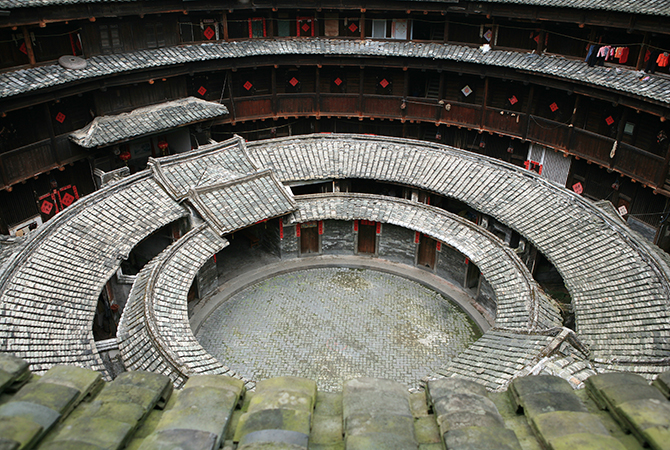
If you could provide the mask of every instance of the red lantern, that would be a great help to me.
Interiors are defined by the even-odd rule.
[[[129,151],[125,150],[119,154],[119,158],[123,161],[126,162],[131,159],[131,154]]]
[[[165,141],[159,141],[158,144],[157,143],[159,149],[164,150],[168,148],[168,143]]]

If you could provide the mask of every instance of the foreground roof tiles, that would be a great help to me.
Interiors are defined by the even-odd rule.
[[[341,392],[322,392],[313,380],[293,376],[277,377],[258,381],[254,391],[248,391],[241,380],[221,375],[195,375],[188,378],[182,389],[173,389],[169,378],[158,373],[138,371],[121,373],[113,382],[103,382],[98,372],[71,366],[56,366],[41,378],[32,377],[25,363],[9,354],[0,354],[0,374],[10,378],[0,388],[3,402],[0,406],[0,448],[33,450],[133,448],[142,450],[187,448],[192,450],[233,449],[247,450],[276,449],[306,450],[311,449],[396,449],[401,450],[434,449],[465,450],[478,449],[519,450],[523,448],[550,448],[556,450],[592,448],[615,450],[646,447],[666,450],[670,441],[670,403],[666,396],[670,372],[662,373],[652,385],[638,375],[613,373],[594,375],[586,380],[586,389],[575,390],[563,379],[546,375],[517,377],[505,392],[490,392],[482,384],[456,377],[428,381],[424,391],[410,392],[397,382],[378,378],[357,378],[346,381]]]
[[[346,55],[380,57],[404,57],[423,58],[504,67],[610,89],[663,103],[670,104],[670,80],[652,74],[646,81],[640,79],[638,72],[628,69],[617,70],[607,67],[590,67],[582,61],[556,56],[497,50],[482,53],[479,49],[462,45],[397,41],[351,40],[315,38],[293,39],[262,39],[245,41],[197,44],[111,55],[95,56],[87,59],[87,68],[79,70],[66,69],[56,64],[12,71],[0,74],[0,99],[41,89],[118,73],[192,62],[255,56],[290,55]]]
[[[219,103],[206,101],[192,97],[182,99],[136,109],[128,113],[106,116],[99,116],[83,128],[72,132],[69,136],[70,140],[83,147],[87,148],[102,147],[133,138],[179,127],[228,114],[227,108]]]

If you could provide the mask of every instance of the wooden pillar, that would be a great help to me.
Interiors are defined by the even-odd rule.
[[[544,50],[544,45],[546,38],[546,31],[542,28],[539,33],[538,40],[536,48],[536,53],[539,54],[543,54]]]
[[[51,111],[48,103],[43,103],[44,107],[43,112],[44,114],[50,141],[51,152],[54,163],[60,165],[60,162],[57,150],[55,135],[51,114]]]
[[[438,95],[438,101],[443,101],[445,96],[445,72],[440,72],[439,76],[440,76],[439,80]],[[436,121],[440,121],[442,114],[443,109],[444,111],[444,104],[439,104],[436,115]]]
[[[31,65],[35,65],[36,61],[33,48],[32,43],[28,29],[25,25],[24,27],[22,27],[25,46],[26,46],[26,50],[29,61]]]
[[[319,118],[321,109],[320,94],[320,68],[318,65],[315,69],[315,103],[314,107],[317,119]]]
[[[223,11],[222,17],[222,21],[223,37],[224,41],[228,41],[229,40],[228,27],[227,13]]]
[[[236,121],[236,117],[235,104],[233,94],[232,87],[234,80],[233,73],[232,69],[228,71],[229,79],[228,87],[229,91],[229,97],[231,106],[232,114],[231,113],[232,121],[235,122]]]
[[[445,19],[443,42],[443,43],[447,43],[449,40],[449,22],[448,15]]]
[[[360,22],[359,31],[360,29],[360,38],[361,40],[365,39],[365,14],[364,11],[361,15]]]
[[[406,101],[408,96],[409,82],[409,73],[407,67],[404,67],[403,80],[402,105],[405,105],[405,107],[401,109],[401,117],[404,119],[407,113],[407,103]]]
[[[618,147],[620,145],[623,135],[628,116],[629,110],[628,108],[625,108],[620,119],[618,124],[616,137],[615,140],[615,144],[617,145],[617,150],[615,153],[614,158],[610,158],[610,162],[609,167],[612,168],[615,166],[618,161],[621,150]]]
[[[360,67],[359,88],[358,110],[359,117],[360,115],[361,117],[363,113],[364,103],[363,105],[364,100],[363,96],[364,88],[364,74],[365,70],[364,67]]]
[[[572,114],[570,120],[568,135],[566,138],[566,149],[571,151],[572,147],[572,141],[574,133],[575,124],[577,116],[577,111],[580,105],[581,101],[581,96],[577,95],[575,99],[575,102]]]
[[[276,73],[276,66],[271,67],[271,93],[272,97],[271,102],[271,106],[272,112],[274,117],[276,117],[278,113],[277,108],[277,96]]]
[[[534,100],[534,96],[535,86],[531,85],[529,90],[528,101],[524,112],[525,114],[525,125],[523,128],[524,130],[522,136],[523,139],[526,140],[528,135],[530,122],[531,118],[532,106]]]
[[[488,97],[489,79],[488,77],[485,77],[484,94],[482,104],[481,114],[480,121],[480,129],[484,129],[484,122],[486,113]]]
[[[668,175],[668,171],[670,163],[670,145],[668,145],[666,149],[666,153],[664,162],[662,166],[660,166],[657,173],[656,184],[657,189],[663,189]]]

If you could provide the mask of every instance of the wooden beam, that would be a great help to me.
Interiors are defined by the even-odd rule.
[[[36,65],[36,60],[33,49],[32,42],[28,29],[25,25],[22,29],[27,55],[29,59],[31,65]]]

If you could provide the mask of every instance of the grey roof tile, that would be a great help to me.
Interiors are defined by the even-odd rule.
[[[90,123],[83,128],[72,132],[69,137],[74,142],[82,147],[89,148],[105,146],[132,138],[154,133],[225,115],[229,113],[225,106],[218,103],[206,101],[192,97],[181,99],[141,108],[123,114],[97,117]]]
[[[268,54],[269,49],[277,48],[269,54],[283,55],[338,54],[354,54],[364,56],[397,56],[420,57],[407,45],[391,49],[392,43],[367,40],[355,41],[319,38],[307,38],[289,42],[269,40],[261,40],[182,45],[178,47],[138,51],[134,53],[91,57],[87,59],[87,68],[79,70],[66,69],[57,64],[0,73],[0,99],[40,89],[61,85],[69,82],[153,67],[200,61],[242,57]],[[411,43],[411,47],[436,53],[435,59],[462,61],[475,64],[484,64],[549,75],[610,89],[664,103],[670,103],[670,80],[652,74],[647,81],[640,80],[636,71],[623,68],[620,73],[606,67],[590,67],[584,62],[551,55],[539,55],[493,50],[485,54],[474,48],[451,44],[425,43]],[[440,55],[445,50],[453,50]],[[576,66],[582,70],[573,70]]]

